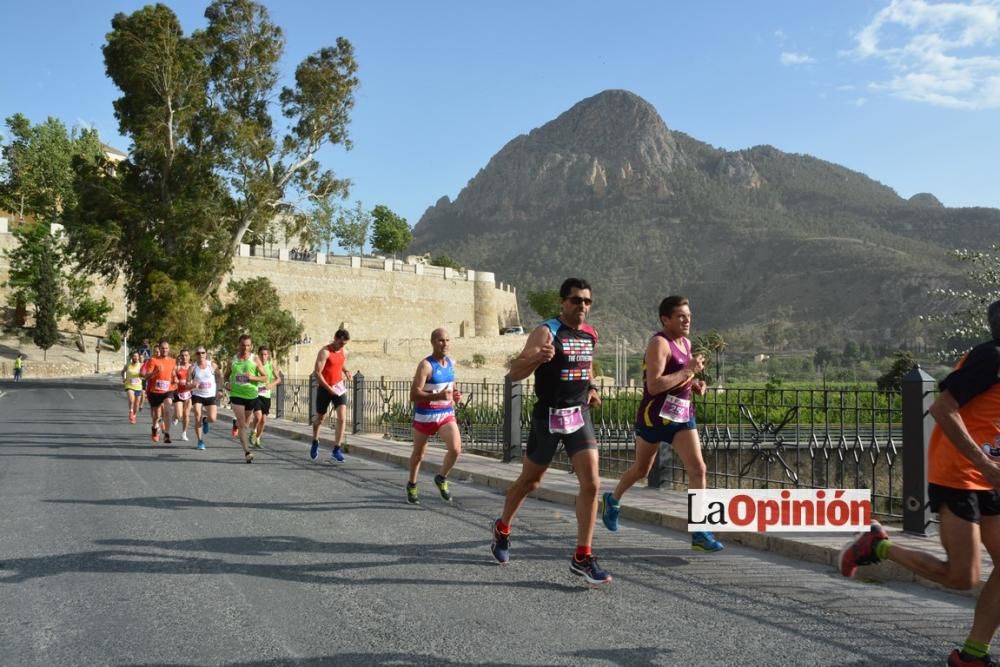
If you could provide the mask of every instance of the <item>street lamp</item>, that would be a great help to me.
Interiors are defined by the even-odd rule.
[[[100,374],[100,361],[101,343],[102,339],[97,336],[95,348],[96,354],[96,359],[95,374]]]

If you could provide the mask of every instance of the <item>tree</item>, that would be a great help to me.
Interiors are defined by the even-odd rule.
[[[4,285],[10,290],[7,296],[8,306],[22,312],[30,304],[34,304],[36,319],[39,305],[38,290],[41,265],[44,253],[49,252],[49,259],[55,267],[64,262],[58,245],[52,237],[49,223],[35,221],[29,221],[15,227],[12,233],[17,242],[11,249],[5,251],[9,264],[8,279]]]
[[[816,348],[813,360],[814,367],[821,372],[824,389],[826,385],[826,369],[834,359],[833,353],[825,346],[820,346]]]
[[[561,307],[562,300],[558,291],[554,290],[548,290],[550,291],[528,292],[527,299],[529,305],[543,320],[558,317]]]
[[[59,316],[60,300],[58,278],[58,270],[54,263],[54,257],[53,243],[50,241],[43,244],[38,267],[38,274],[35,289],[37,297],[35,326],[32,337],[33,342],[44,351],[43,358],[47,358],[47,350],[60,340],[57,321]]]
[[[915,361],[912,355],[909,351],[901,350],[895,354],[893,362],[889,370],[877,379],[876,383],[879,391],[900,391],[902,378],[914,367]]]
[[[459,270],[462,268],[461,264],[446,254],[441,254],[431,258],[429,265]]]
[[[989,305],[1000,298],[1000,245],[994,244],[988,251],[954,250],[951,255],[968,265],[966,275],[969,287],[962,289],[936,289],[931,294],[937,297],[944,303],[942,311],[926,315],[920,319],[936,324],[940,327],[939,356],[950,361],[958,357],[964,352],[991,336],[986,318],[986,310]]]
[[[66,278],[66,293],[67,299],[64,306],[65,314],[74,325],[78,336],[82,336],[82,330],[89,325],[99,326],[104,324],[113,307],[106,297],[95,299],[90,295],[90,291],[93,286],[93,282],[84,276],[70,274]]]
[[[228,287],[233,300],[217,312],[219,326],[216,332],[215,347],[225,359],[235,353],[239,336],[245,333],[251,333],[255,345],[267,344],[276,358],[286,358],[289,350],[302,336],[304,328],[290,312],[281,308],[277,291],[267,278],[260,277],[245,280],[231,281]]]
[[[278,91],[279,63],[285,46],[281,29],[272,23],[265,7],[250,0],[215,0],[206,10],[207,28],[186,36],[175,14],[163,4],[150,5],[128,15],[115,14],[103,51],[107,74],[122,93],[113,103],[120,133],[131,140],[132,150],[113,177],[98,169],[78,167],[75,188],[81,203],[66,221],[70,248],[85,270],[110,282],[122,276],[131,306],[130,328],[150,318],[155,308],[150,302],[151,276],[159,274],[175,284],[165,292],[181,295],[188,287],[204,299],[215,296],[246,233],[264,236],[273,225],[286,225],[286,231],[302,232],[315,202],[346,193],[349,183],[320,168],[315,156],[325,145],[351,146],[346,130],[358,82],[352,44],[343,38],[305,58],[295,70],[294,84]],[[271,113],[278,106],[285,121],[277,122]]]
[[[414,238],[406,219],[399,216],[385,206],[380,204],[373,209],[371,215],[373,220],[371,242],[374,249],[384,254],[391,255],[395,258],[396,254],[405,251]]]
[[[340,245],[348,252],[356,250],[359,256],[363,255],[364,246],[368,239],[368,234],[372,219],[371,214],[363,208],[362,202],[357,201],[353,209],[341,209],[335,224],[335,235]]]

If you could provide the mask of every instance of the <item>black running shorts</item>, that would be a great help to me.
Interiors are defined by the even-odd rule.
[[[196,395],[192,394],[191,400],[193,404],[199,404],[205,406],[214,406],[217,404],[217,400],[215,396],[209,397],[203,397]]]
[[[325,415],[331,404],[336,408],[347,404],[347,396],[346,392],[342,395],[338,396],[329,392],[323,387],[317,387],[315,406],[315,413],[319,415]]]
[[[995,516],[1000,515],[1000,493],[996,490],[980,490],[958,489],[930,483],[928,487],[928,494],[931,512],[940,513],[941,508],[945,506],[954,514],[965,521],[978,523],[981,516]]]
[[[531,429],[529,433],[526,450],[527,458],[534,463],[545,466],[551,464],[561,441],[568,457],[572,458],[578,452],[590,449],[597,449],[597,443],[588,407],[584,406],[582,410],[584,425],[572,434],[552,433],[549,429],[548,421],[549,417],[548,407],[537,403],[532,411],[531,420]]]
[[[151,407],[159,407],[166,401],[172,399],[172,393],[163,393],[147,392],[147,398],[148,402]]]
[[[257,401],[257,405],[255,409],[261,411],[265,415],[270,415],[271,397],[258,396]]]

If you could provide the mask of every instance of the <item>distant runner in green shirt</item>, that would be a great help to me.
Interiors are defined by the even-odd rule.
[[[14,362],[14,381],[17,382],[21,381],[22,377],[23,369],[23,359],[22,354],[18,354]]]
[[[229,389],[231,406],[236,418],[237,434],[247,463],[252,463],[254,458],[248,443],[248,419],[253,413],[256,407],[258,392],[258,383],[267,382],[267,376],[260,362],[252,352],[252,343],[250,335],[244,334],[239,339],[238,352],[230,362]]]
[[[253,446],[258,448],[262,446],[261,439],[270,410],[272,392],[282,381],[282,374],[276,362],[271,359],[269,347],[261,345],[258,350],[258,357],[268,380],[259,384],[257,403],[254,413],[254,429],[250,434],[250,441]]]

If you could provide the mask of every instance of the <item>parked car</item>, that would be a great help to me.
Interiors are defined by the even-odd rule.
[[[506,328],[502,330],[502,335],[524,335],[525,333],[524,327],[519,325],[517,326],[511,326]]]

